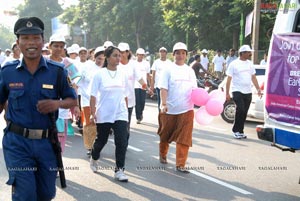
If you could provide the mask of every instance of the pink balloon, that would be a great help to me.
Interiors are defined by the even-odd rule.
[[[196,88],[195,90],[194,88],[191,94],[191,98],[193,103],[198,106],[204,106],[207,102],[209,99],[210,98],[208,94],[204,89],[200,88]]]
[[[214,90],[209,93],[210,99],[217,99],[221,101],[223,103],[224,103],[226,99],[226,95],[225,92],[224,92],[220,90]]]
[[[207,113],[207,112],[205,108],[205,106],[201,107],[195,114],[195,118],[197,123],[201,125],[207,125],[211,123],[213,119],[213,118],[214,117]]]
[[[215,99],[211,99],[207,102],[206,106],[206,110],[208,113],[209,114],[213,116],[216,116],[222,113],[223,109],[223,102],[220,101],[222,100]]]

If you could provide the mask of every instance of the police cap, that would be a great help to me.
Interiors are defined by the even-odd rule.
[[[20,35],[38,34],[42,34],[44,30],[44,24],[39,18],[35,17],[25,17],[17,20],[14,27],[14,32],[16,35]]]

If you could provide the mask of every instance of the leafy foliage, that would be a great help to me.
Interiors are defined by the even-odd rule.
[[[72,29],[71,33],[73,39],[82,37],[83,29],[87,34],[87,47],[94,47],[102,45],[104,41],[109,40],[116,45],[120,42],[128,42],[133,50],[139,47],[142,47],[151,52],[156,52],[161,46],[165,46],[170,50],[175,42],[181,41],[186,42],[190,50],[195,49],[228,49],[232,47],[238,48],[238,43],[240,32],[240,23],[241,13],[245,16],[253,10],[254,0],[189,0],[128,0],[124,1],[112,0],[79,0],[79,5],[70,7],[64,11],[62,17],[63,22],[68,23]],[[57,16],[62,13],[62,10],[57,0],[42,0],[38,1],[32,0],[25,0],[25,5],[20,8],[20,16],[33,15],[40,17],[45,22],[46,28],[46,33],[49,33],[51,22],[51,18]],[[261,13],[260,40],[260,49],[268,49],[269,38],[276,14],[269,13]],[[247,37],[245,43],[251,43],[251,37]]]

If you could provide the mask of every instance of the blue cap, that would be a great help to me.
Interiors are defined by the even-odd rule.
[[[14,27],[14,33],[17,35],[21,35],[38,34],[42,34],[44,30],[44,24],[39,18],[35,17],[25,17],[17,20]]]

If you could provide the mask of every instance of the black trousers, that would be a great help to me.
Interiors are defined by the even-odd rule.
[[[244,133],[244,125],[247,115],[252,99],[252,94],[244,94],[240,92],[233,92],[233,99],[236,105],[236,110],[234,124],[232,130],[233,132],[237,132]]]
[[[94,160],[98,160],[100,157],[100,153],[106,144],[108,140],[109,134],[111,127],[114,131],[115,153],[116,165],[116,169],[124,169],[125,163],[125,159],[128,143],[128,126],[127,121],[116,121],[113,123],[97,123],[97,136],[94,142],[91,155]]]
[[[146,95],[146,90],[141,89],[137,88],[135,90],[136,106],[135,105],[136,119],[138,120],[142,120],[143,118],[143,113],[145,105]]]
[[[158,110],[160,113],[160,102],[161,104],[160,95],[160,88],[156,88],[157,99],[158,103]]]

